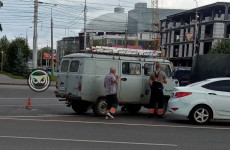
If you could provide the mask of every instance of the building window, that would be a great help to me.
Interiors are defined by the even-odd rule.
[[[213,38],[213,24],[209,24],[211,25],[206,25],[205,32],[205,39],[208,39]]]
[[[182,57],[184,57],[185,47],[185,45],[183,45],[182,48]]]
[[[174,42],[180,42],[180,30],[176,30],[175,33],[174,38]]]
[[[204,54],[208,54],[211,49],[212,45],[212,42],[205,42],[204,45]]]
[[[179,45],[175,45],[177,46],[174,46],[173,57],[178,57],[179,55]]]
[[[188,57],[189,53],[189,44],[187,44],[186,53],[186,57]]]

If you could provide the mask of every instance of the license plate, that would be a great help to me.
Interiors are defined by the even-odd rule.
[[[61,91],[65,91],[65,87],[60,87],[59,90]]]

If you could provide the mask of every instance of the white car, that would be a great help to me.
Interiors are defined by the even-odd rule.
[[[206,124],[212,119],[230,119],[230,78],[217,78],[213,79],[210,79],[200,82],[189,85],[185,87],[178,87],[174,88],[172,96],[169,101],[168,107],[169,111],[176,115],[185,116],[199,124]]]

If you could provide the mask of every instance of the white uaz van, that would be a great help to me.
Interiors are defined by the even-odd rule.
[[[119,105],[125,107],[129,112],[134,113],[139,111],[142,106],[148,108],[150,97],[149,79],[150,73],[154,71],[155,67],[154,63],[159,62],[162,66],[162,70],[166,73],[168,80],[168,84],[164,86],[164,92],[166,103],[171,95],[171,93],[174,87],[178,86],[178,81],[173,79],[172,78],[172,72],[169,60],[158,59],[151,57],[146,56],[130,55],[125,55],[110,53],[91,53],[83,52],[73,54],[63,57],[60,65],[57,80],[57,87],[56,96],[62,101],[66,101],[67,106],[72,106],[73,110],[78,113],[84,113],[91,108],[92,108],[96,115],[104,115],[106,111],[105,91],[104,86],[104,80],[105,76],[110,72],[110,67],[115,67],[117,71],[116,75],[120,75],[120,81],[118,87],[118,93]]]

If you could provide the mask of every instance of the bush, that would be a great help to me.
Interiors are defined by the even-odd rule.
[[[214,45],[210,52],[210,54],[230,54],[230,40],[226,39],[220,41]]]

